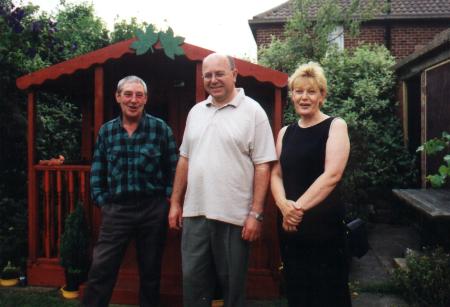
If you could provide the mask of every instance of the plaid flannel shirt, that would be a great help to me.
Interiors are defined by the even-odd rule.
[[[116,118],[104,124],[100,129],[94,151],[90,179],[92,199],[97,205],[101,206],[108,202],[125,195],[135,193],[153,195],[163,195],[170,197],[172,189],[174,175],[178,158],[176,144],[170,127],[162,120],[148,114],[144,113],[136,130],[130,137],[122,126],[121,117]]]

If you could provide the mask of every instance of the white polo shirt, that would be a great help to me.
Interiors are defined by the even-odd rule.
[[[236,97],[229,103],[219,108],[212,104],[211,96],[204,101],[197,104],[191,109],[188,116],[182,144],[180,148],[180,155],[189,159],[187,191],[186,191],[183,209],[183,217],[204,216],[208,218],[242,226],[247,218],[252,203],[253,192],[254,164],[259,164],[276,160],[275,146],[271,128],[266,114],[262,107],[254,100],[246,96],[243,89],[239,88]]]

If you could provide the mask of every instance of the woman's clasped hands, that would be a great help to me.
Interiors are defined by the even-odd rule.
[[[283,206],[281,206],[282,210],[281,210],[283,217],[283,221],[282,226],[285,231],[289,232],[293,232],[297,231],[297,229],[303,218],[304,212],[303,208],[298,204],[295,202],[291,200],[285,200],[283,204]]]

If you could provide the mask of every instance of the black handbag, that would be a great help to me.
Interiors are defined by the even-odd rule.
[[[346,230],[347,242],[348,248],[350,255],[355,257],[360,258],[367,253],[369,248],[368,235],[365,221],[359,218],[357,218],[346,224]]]

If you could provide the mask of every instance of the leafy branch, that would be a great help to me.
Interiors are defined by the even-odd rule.
[[[441,138],[434,138],[426,142],[422,145],[418,147],[417,152],[424,152],[429,155],[433,155],[442,151],[446,149],[450,149],[450,134],[444,131]],[[448,152],[443,158],[443,163],[438,169],[438,173],[436,174],[428,175],[426,178],[431,184],[433,188],[437,188],[441,187],[445,184],[446,180],[450,175],[450,155]]]
[[[160,31],[158,33],[153,25],[149,25],[145,32],[139,29],[137,29],[135,33],[137,37],[137,40],[130,47],[135,50],[137,55],[141,55],[146,53],[150,51],[152,53],[154,52],[153,47],[159,40],[166,56],[173,60],[175,57],[175,55],[184,55],[184,50],[180,47],[184,42],[184,38],[179,36],[174,36],[173,30],[169,27],[166,32]]]

